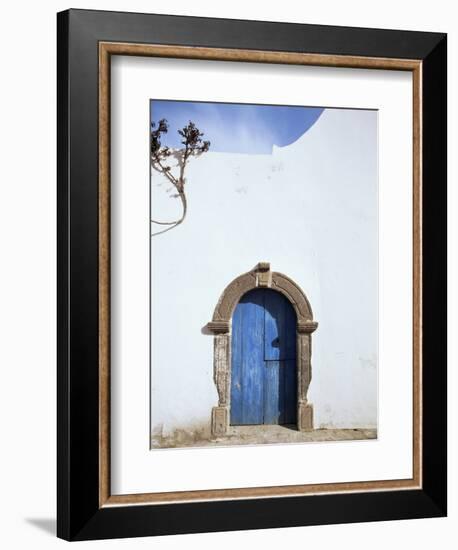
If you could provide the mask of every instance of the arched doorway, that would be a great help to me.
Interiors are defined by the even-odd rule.
[[[268,288],[256,288],[243,295],[235,308],[232,318],[230,415],[230,425],[277,424],[296,424],[297,412],[296,328],[296,314],[291,304],[283,294]]]
[[[307,400],[307,394],[311,379],[311,334],[316,330],[318,323],[314,321],[310,305],[303,291],[297,284],[284,274],[270,271],[270,264],[266,262],[260,262],[254,269],[234,279],[226,288],[222,294],[215,309],[212,319],[206,326],[214,335],[214,372],[213,376],[218,394],[218,405],[213,407],[211,419],[212,432],[215,437],[224,436],[227,432],[231,421],[232,377],[232,365],[233,315],[239,303],[246,294],[255,289],[269,289],[282,295],[293,309],[295,314],[296,366],[296,421],[298,430],[305,431],[313,429],[313,407]]]

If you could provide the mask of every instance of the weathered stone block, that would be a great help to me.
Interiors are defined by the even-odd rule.
[[[223,436],[226,435],[228,428],[228,407],[212,407],[212,435],[215,437]]]
[[[298,409],[298,431],[313,431],[313,405],[306,403],[300,403]]]

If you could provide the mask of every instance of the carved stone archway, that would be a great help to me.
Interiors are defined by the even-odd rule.
[[[283,294],[290,302],[294,308],[297,318],[297,374],[298,378],[297,389],[297,426],[299,431],[308,431],[313,430],[313,406],[307,402],[307,394],[311,379],[311,334],[316,330],[318,323],[314,321],[310,305],[304,293],[298,285],[284,274],[270,271],[270,263],[261,262],[253,270],[242,275],[233,280],[226,288],[220,298],[216,307],[212,319],[206,327],[214,334],[214,380],[218,394],[218,406],[212,408],[211,424],[213,436],[217,437],[226,435],[229,427],[231,368],[231,319],[236,306],[243,295],[255,288],[270,288]]]

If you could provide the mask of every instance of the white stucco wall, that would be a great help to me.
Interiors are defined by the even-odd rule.
[[[188,215],[182,226],[152,239],[151,293],[152,431],[167,434],[176,429],[210,428],[210,408],[218,403],[213,380],[213,337],[203,331],[223,290],[232,279],[254,267],[260,261],[270,261],[272,270],[284,272],[302,287],[310,302],[319,327],[312,337],[312,380],[308,398],[314,404],[315,427],[374,427],[377,420],[377,318],[378,290],[377,113],[373,111],[326,109],[312,128],[296,142],[286,148],[274,148],[272,155],[247,155],[210,152],[190,164],[187,179]],[[179,200],[168,198],[160,175],[152,173],[152,212],[155,219],[173,219],[180,212]]]

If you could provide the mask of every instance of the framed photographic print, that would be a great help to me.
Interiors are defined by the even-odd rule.
[[[78,10],[69,10],[58,15],[58,537],[75,540],[442,516],[446,514],[446,38],[444,34]]]

